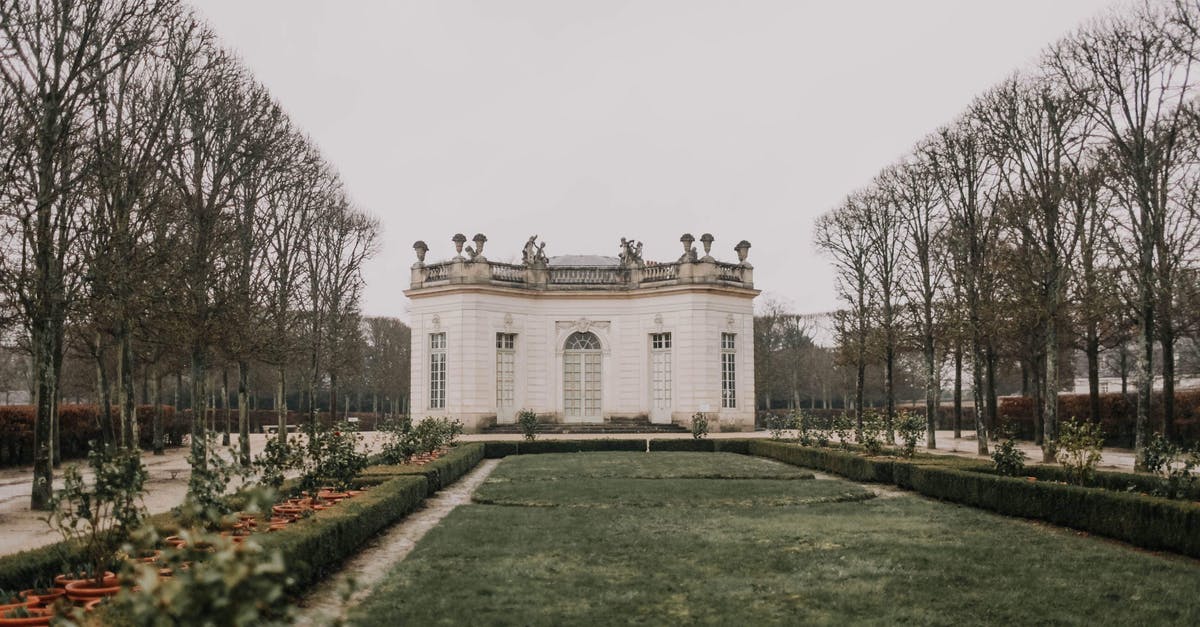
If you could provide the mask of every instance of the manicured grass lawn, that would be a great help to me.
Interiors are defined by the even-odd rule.
[[[1200,624],[1200,562],[1154,555],[1058,529],[909,495],[844,502],[812,502],[829,495],[863,495],[860,487],[838,480],[802,479],[804,472],[770,461],[722,453],[580,453],[508,457],[476,495],[505,505],[475,504],[456,509],[423,539],[412,554],[351,614],[353,624],[653,624],[676,623],[737,624]]]

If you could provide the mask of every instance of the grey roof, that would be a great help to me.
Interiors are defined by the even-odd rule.
[[[553,266],[573,266],[596,267],[619,266],[620,262],[619,258],[615,257],[599,255],[561,255],[548,258],[548,265]]]

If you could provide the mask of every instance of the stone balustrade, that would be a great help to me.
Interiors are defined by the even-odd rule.
[[[706,259],[691,261],[656,263],[634,266],[610,265],[561,265],[538,263],[528,265],[493,262],[485,259],[471,260],[460,258],[427,264],[419,262],[412,267],[411,285],[414,289],[467,284],[488,284],[525,289],[544,290],[635,289],[641,287],[658,287],[681,284],[711,283],[737,287],[753,288],[753,268],[747,263],[729,263]]]

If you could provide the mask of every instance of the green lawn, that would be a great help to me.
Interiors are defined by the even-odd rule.
[[[507,457],[477,493],[478,500],[496,503],[462,506],[441,521],[350,617],[357,625],[698,623],[715,624],[1200,624],[1200,562],[1154,555],[1054,528],[907,495],[871,498],[859,486],[839,480],[805,479],[807,473],[772,461],[720,453],[579,453]]]

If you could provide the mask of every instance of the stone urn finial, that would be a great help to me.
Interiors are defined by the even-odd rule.
[[[747,258],[749,249],[751,248],[751,244],[746,240],[742,240],[734,247],[738,257],[739,263],[745,263]]]
[[[686,233],[681,236],[680,240],[683,245],[684,252],[680,259],[681,262],[691,262],[696,260],[696,251],[692,245],[695,240],[691,233]]]
[[[429,249],[426,243],[422,240],[418,240],[413,244],[413,248],[416,253],[418,264],[424,264],[426,254]]]
[[[703,233],[700,239],[702,243],[704,251],[704,261],[712,261],[713,259],[711,255],[711,248],[714,238],[710,233]]]
[[[472,240],[476,245],[473,247],[467,246],[466,248],[468,255],[472,261],[487,261],[483,254],[484,245],[487,240],[486,236],[481,233],[477,233]]]
[[[465,236],[461,233],[456,233],[452,239],[456,249],[456,259],[462,259],[463,246],[467,240]]]

